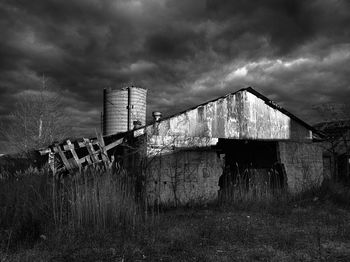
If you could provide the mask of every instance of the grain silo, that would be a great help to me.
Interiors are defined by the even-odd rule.
[[[146,125],[146,103],[147,89],[135,87],[131,87],[127,87],[120,89],[104,89],[103,100],[103,135],[109,135],[127,131],[133,129],[133,121],[140,121],[142,125]]]

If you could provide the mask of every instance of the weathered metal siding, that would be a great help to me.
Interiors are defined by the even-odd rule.
[[[242,138],[259,139],[291,139],[290,125],[291,119],[287,116],[281,112],[267,105],[264,101],[259,98],[246,91],[243,97],[244,100],[243,117],[242,121],[246,124],[246,128],[242,129]]]
[[[218,143],[218,138],[202,137],[197,137],[175,136],[165,136],[153,135],[149,137],[147,148],[147,156],[153,156],[172,153],[177,148],[201,148],[213,146]]]
[[[261,99],[247,91],[241,91],[209,103],[162,121],[149,128],[149,134],[161,136],[170,136],[225,138],[237,139],[288,140],[311,140],[311,132],[286,115],[268,105]]]

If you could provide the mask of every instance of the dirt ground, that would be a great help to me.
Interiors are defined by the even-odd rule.
[[[90,234],[86,231],[73,236],[68,232],[59,232],[52,236],[42,236],[42,240],[29,248],[22,248],[14,252],[2,252],[0,261],[350,261],[350,210],[335,205],[329,202],[320,202],[316,200],[305,204],[294,204],[290,206],[272,206],[265,208],[237,207],[208,207],[192,209],[182,209],[172,210],[159,214],[155,219],[149,218],[149,225],[132,234],[120,232],[107,232]]]

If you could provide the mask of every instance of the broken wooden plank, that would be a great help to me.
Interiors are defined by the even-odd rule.
[[[83,138],[83,141],[78,141],[77,144],[78,142],[79,147],[85,147],[85,141],[84,140],[87,138]],[[94,145],[99,144],[99,141],[95,139],[94,140],[90,140],[88,139],[91,144]]]
[[[134,137],[137,137],[142,135],[145,134],[145,130],[146,132],[145,128],[141,128],[133,131]]]
[[[72,168],[67,158],[64,153],[60,147],[60,145],[58,144],[53,148],[55,153],[56,152],[57,152],[61,158],[63,163],[65,166],[67,170],[71,170]]]
[[[105,145],[105,150],[107,151],[121,144],[122,144],[123,140],[123,137],[122,139],[116,140],[116,141],[111,143],[106,146]]]
[[[90,155],[88,155],[84,157],[85,159],[88,163],[90,165],[93,163]]]
[[[63,150],[68,151],[72,150],[70,149],[75,149],[74,143],[73,145],[70,141],[71,140],[68,140],[67,139],[67,144],[65,145],[63,145]],[[70,142],[70,144],[68,144],[68,141]]]
[[[84,142],[87,149],[90,155],[93,162],[97,162],[99,161],[98,156],[98,152],[95,151],[92,144],[89,139],[84,138]]]
[[[87,162],[89,163],[87,164],[92,164],[92,162],[90,156],[91,155],[87,155],[79,159],[79,163],[82,164],[86,161]]]
[[[104,139],[101,133],[98,133],[96,130],[96,136],[99,143],[98,144],[99,148],[100,148],[102,160],[104,161],[106,167],[108,167],[108,165],[110,162],[107,152],[107,150],[105,148],[105,144]]]
[[[56,173],[55,160],[55,153],[51,152],[51,149],[50,152],[48,156],[48,162],[49,166],[53,173],[53,175],[54,177]]]
[[[39,151],[40,155],[45,155],[51,153],[51,149],[50,148],[46,148],[44,149],[40,149]]]
[[[81,170],[81,165],[80,160],[74,148],[74,144],[72,144],[70,140],[65,141],[67,142],[67,145],[66,145],[68,149],[72,154],[77,166],[78,166],[79,170]]]
[[[103,147],[105,147],[105,144],[104,139],[101,133],[100,133],[95,130],[97,140],[100,146],[101,145]]]

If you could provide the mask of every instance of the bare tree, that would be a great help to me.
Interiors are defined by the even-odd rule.
[[[324,149],[331,153],[331,154],[335,160],[339,154],[345,154],[346,156],[350,156],[350,107],[348,104],[338,103],[326,103],[321,105],[314,105],[313,107],[320,115],[323,121],[315,126],[318,129],[323,132],[326,138],[326,142]],[[333,176],[338,177],[338,170],[337,161],[335,161]]]
[[[7,141],[10,147],[12,147],[16,152],[23,153],[27,152],[33,149],[37,149],[67,137],[70,133],[69,118],[64,109],[64,103],[61,95],[53,90],[47,89],[44,84],[40,91],[34,91],[28,90],[19,95],[14,111],[10,114],[10,123],[4,127],[3,125],[0,131]]]

